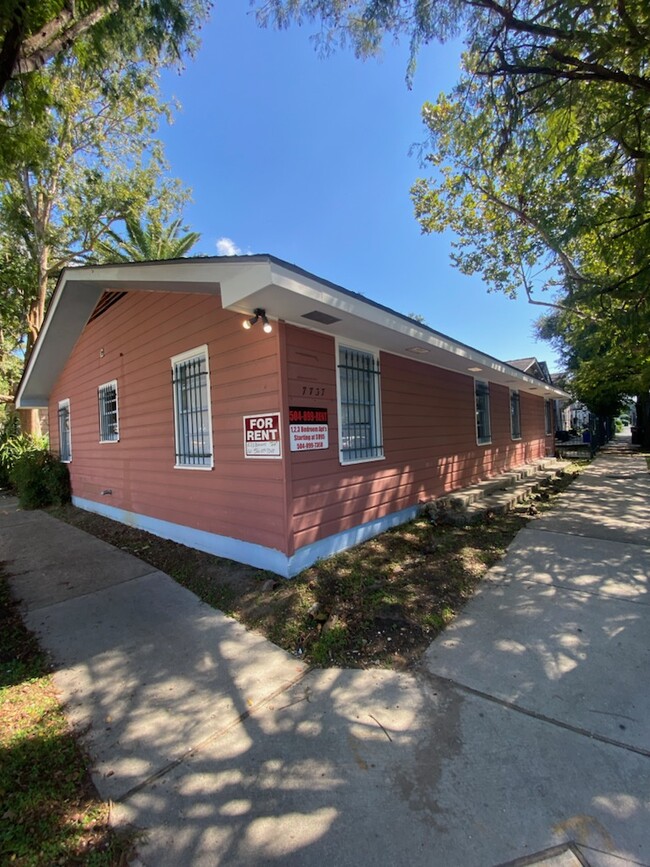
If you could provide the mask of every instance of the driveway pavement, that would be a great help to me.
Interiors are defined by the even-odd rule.
[[[147,867],[238,865],[407,865],[434,867],[491,867],[513,863],[553,867],[650,865],[650,619],[648,584],[650,565],[650,477],[642,458],[614,454],[599,457],[562,498],[557,508],[522,531],[461,615],[430,648],[418,672],[308,670],[304,664],[205,605],[166,576],[141,561],[43,513],[20,511],[9,498],[0,503],[0,558],[6,562],[15,595],[23,600],[26,620],[57,663],[56,680],[73,723],[79,727],[94,764],[93,777],[101,795],[114,801],[114,822],[131,822],[146,832],[137,860]]]

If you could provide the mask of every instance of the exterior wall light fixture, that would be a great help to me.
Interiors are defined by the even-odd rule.
[[[255,308],[253,317],[245,320],[242,324],[244,329],[249,330],[261,319],[263,323],[263,331],[266,333],[272,333],[272,326],[267,317],[264,309],[260,308]]]

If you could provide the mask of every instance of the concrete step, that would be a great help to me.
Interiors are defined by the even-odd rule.
[[[424,510],[434,522],[438,520],[454,523],[472,522],[478,520],[487,512],[500,513],[506,512],[541,489],[566,468],[567,462],[552,457],[514,468],[505,473],[435,500],[425,506]]]

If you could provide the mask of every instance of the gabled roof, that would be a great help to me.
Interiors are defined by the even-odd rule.
[[[552,383],[550,372],[547,363],[543,361],[539,361],[533,356],[528,358],[510,360],[506,363],[522,371],[547,383]]]
[[[264,308],[269,318],[316,330],[406,357],[547,397],[565,398],[565,392],[528,374],[517,367],[476,350],[408,317],[270,255],[198,258],[66,268],[61,274],[40,334],[29,360],[18,390],[17,407],[46,407],[52,389],[103,292],[147,291],[188,292],[215,295],[220,292],[223,308],[248,315],[256,308]]]

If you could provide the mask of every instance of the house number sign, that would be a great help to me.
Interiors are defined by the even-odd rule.
[[[289,420],[290,448],[291,452],[301,451],[327,449],[329,445],[328,430],[328,412],[327,408],[297,407],[289,407]]]

